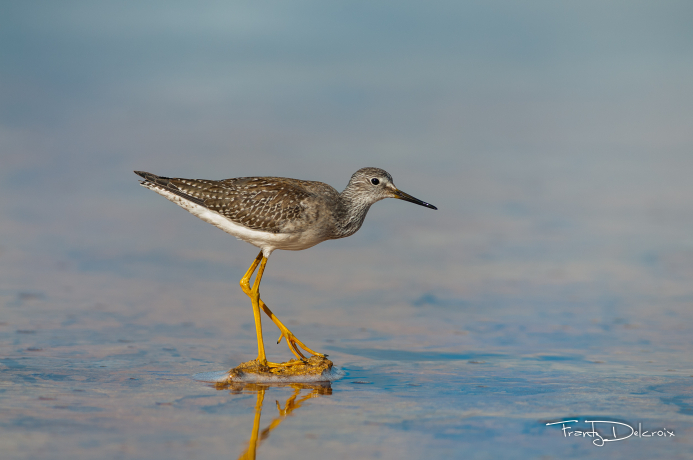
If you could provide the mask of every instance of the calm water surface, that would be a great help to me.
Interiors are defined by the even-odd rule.
[[[690,7],[677,2],[630,5],[586,3],[569,8],[534,2],[497,8],[486,2],[392,6],[370,3],[339,7],[307,2],[292,8],[280,2],[267,9],[251,5],[127,3],[39,2],[5,7],[0,20],[0,451],[3,459],[378,458],[388,459],[605,458],[690,458],[693,453],[693,187],[690,179],[693,168]],[[263,299],[307,346],[328,354],[346,376],[328,385],[245,386],[221,388],[193,380],[195,373],[223,371],[256,356],[252,307],[237,283],[258,252],[138,185],[134,168],[163,175],[220,179],[251,175],[277,175],[324,181],[341,190],[357,168],[376,165],[390,171],[400,189],[440,207],[437,212],[392,199],[375,204],[357,235],[296,253],[277,251],[271,256],[262,285]],[[271,322],[264,320],[268,358],[282,361],[292,357]],[[603,438],[624,437],[633,429],[658,435],[595,445],[587,420],[614,422],[596,427]]]

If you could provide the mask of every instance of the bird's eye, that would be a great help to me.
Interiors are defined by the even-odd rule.
[[[374,185],[378,185],[380,183],[379,179],[375,178],[373,178],[372,177],[371,182]]]

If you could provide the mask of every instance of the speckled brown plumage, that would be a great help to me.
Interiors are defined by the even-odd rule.
[[[326,240],[350,236],[360,228],[371,205],[387,197],[402,199],[435,209],[435,207],[398,190],[387,172],[378,168],[363,168],[353,174],[345,190],[341,194],[326,183],[276,177],[245,177],[222,180],[206,180],[163,177],[140,171],[134,171],[144,178],[142,185],[160,193],[197,216],[231,234],[261,248],[267,256],[275,249],[296,250],[305,249]]]
[[[275,233],[289,231],[299,222],[308,224],[313,220],[306,201],[311,199],[338,200],[339,194],[335,189],[324,183],[276,177],[247,177],[227,179],[221,181],[161,177],[150,173],[136,172],[149,183],[162,188],[222,215],[232,221],[251,229]]]

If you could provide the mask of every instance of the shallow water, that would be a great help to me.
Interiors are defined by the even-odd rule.
[[[690,356],[692,315],[689,275],[693,263],[667,236],[677,230],[663,225],[660,231],[643,236],[647,246],[621,241],[611,254],[547,250],[557,239],[587,238],[569,225],[549,240],[538,239],[528,254],[513,254],[507,246],[522,248],[532,231],[508,231],[505,241],[485,246],[497,256],[474,255],[482,246],[472,232],[460,239],[461,267],[436,268],[438,259],[404,263],[409,251],[423,253],[437,250],[396,236],[378,244],[366,238],[350,248],[318,247],[299,253],[277,253],[270,259],[262,297],[305,343],[326,353],[347,375],[325,386],[296,385],[219,388],[192,379],[196,373],[223,371],[253,357],[256,349],[250,304],[234,281],[242,272],[234,261],[242,253],[252,262],[252,248],[215,233],[230,261],[224,277],[218,273],[223,263],[192,253],[175,264],[140,258],[81,268],[77,257],[68,262],[22,259],[4,264],[3,319],[0,329],[2,352],[2,449],[9,458],[203,458],[257,454],[258,458],[452,458],[463,452],[470,458],[584,458],[643,458],[648,455],[685,459],[691,449],[693,406],[693,369]],[[594,446],[593,439],[564,437],[561,428],[546,423],[577,419],[574,430],[588,431],[586,420],[614,421],[649,430],[674,432],[674,437],[636,438]],[[287,346],[273,344],[274,326],[265,321],[265,340],[270,359],[290,359]],[[167,225],[194,220],[155,195],[151,204],[168,210]],[[379,260],[389,260],[380,274],[357,264],[377,265]],[[386,202],[373,209],[373,217],[396,204]],[[590,236],[596,245],[607,245],[608,231],[601,237]],[[630,228],[636,241],[647,222]],[[405,218],[424,209],[398,208]],[[606,439],[613,425],[603,425],[599,430]],[[138,265],[154,267],[150,277]],[[137,234],[146,239],[148,232],[137,226]],[[618,228],[620,218],[604,218]]]
[[[625,10],[616,4],[557,7],[535,1],[500,9],[489,3],[403,5],[401,10],[373,3],[341,8],[308,2],[294,10],[280,1],[269,10],[239,5],[107,4],[45,2],[37,9],[18,3],[0,15],[0,160],[0,451],[3,459],[365,458],[427,459],[470,458],[690,458],[693,453],[693,210],[690,66],[690,7],[674,1]],[[277,251],[270,258],[262,285],[262,298],[306,346],[328,354],[345,376],[328,384],[216,386],[194,380],[195,374],[223,372],[257,355],[252,309],[237,283],[258,252],[138,185],[134,169],[165,175],[216,178],[273,174],[324,181],[341,190],[354,170],[369,165],[386,168],[402,190],[439,207],[438,212],[391,199],[374,205],[357,235],[296,253]],[[263,323],[269,359],[279,361],[293,357],[267,318]],[[597,444],[588,422],[595,419],[602,440],[631,433],[624,424],[658,435]]]

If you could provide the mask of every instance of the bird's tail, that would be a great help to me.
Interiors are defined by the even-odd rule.
[[[150,189],[162,189],[184,198],[187,200],[202,206],[206,206],[203,200],[194,197],[180,190],[173,182],[171,178],[159,176],[154,174],[142,171],[133,171],[138,175],[145,179],[139,183],[143,186]]]

